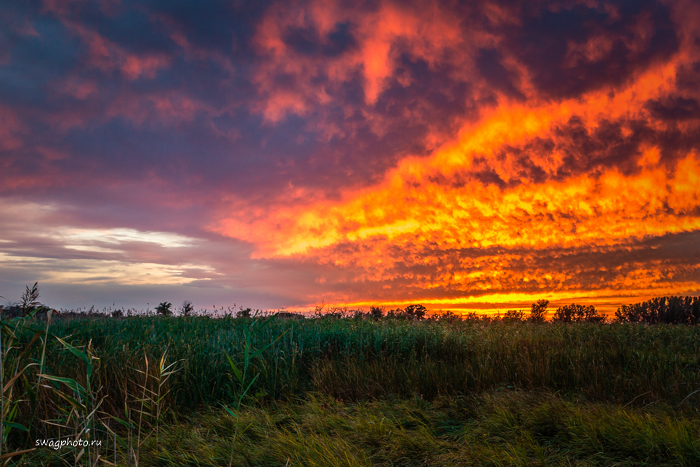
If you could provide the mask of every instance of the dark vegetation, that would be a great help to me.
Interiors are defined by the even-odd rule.
[[[555,321],[566,323],[578,323],[582,322],[597,323],[605,321],[605,317],[600,315],[593,305],[586,306],[577,304],[572,304],[559,307],[553,317],[553,321]]]
[[[2,312],[2,450],[0,460],[25,465],[94,465],[98,458],[124,465],[486,465],[700,465],[700,414],[700,327],[645,323],[692,323],[698,299],[671,297],[620,308],[614,322],[608,323],[591,307],[572,305],[558,308],[548,322],[546,300],[533,304],[528,314],[516,310],[497,317],[440,313],[431,316],[421,304],[390,311],[375,307],[366,312],[335,309],[307,320],[291,313],[265,317],[242,307],[218,320],[195,312],[186,301],[174,317],[171,304],[163,301],[152,315],[140,316],[91,314],[78,317],[46,310],[44,319],[37,319],[37,295],[34,309],[13,318]],[[64,438],[103,439],[100,448],[52,450],[43,446],[29,453],[16,454],[34,448],[37,439]]]
[[[619,322],[653,324],[665,323],[670,324],[700,324],[700,297],[683,297],[673,296],[656,298],[648,301],[631,305],[624,305],[617,310],[615,317]]]

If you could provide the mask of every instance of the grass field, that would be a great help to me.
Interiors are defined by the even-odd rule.
[[[700,465],[700,364],[700,326],[621,324],[570,324],[469,320],[325,319],[301,320],[151,316],[139,317],[54,320],[51,324],[22,318],[3,322],[4,418],[6,437],[2,453],[34,448],[37,439],[69,437],[100,439],[103,446],[83,449],[65,446],[57,450],[42,446],[29,453],[7,458],[7,462],[25,465],[90,465],[98,459],[125,465],[293,465],[303,466],[378,465]]]

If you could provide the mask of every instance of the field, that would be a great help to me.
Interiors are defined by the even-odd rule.
[[[6,436],[1,456],[34,448],[31,452],[4,458],[11,465],[111,465],[165,466],[170,465],[332,466],[507,465],[700,465],[700,326],[672,325],[565,323],[443,318],[422,320],[357,318],[290,320],[280,318],[136,317],[38,320],[23,317],[3,321],[3,421]],[[37,440],[61,438],[101,441],[100,447],[37,446]]]

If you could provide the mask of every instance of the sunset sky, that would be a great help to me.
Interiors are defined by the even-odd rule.
[[[40,283],[42,302],[57,308],[108,306],[145,308],[166,300],[178,305],[187,298],[198,308],[217,306],[306,309],[322,302],[359,306],[421,303],[433,309],[485,310],[525,307],[541,297],[556,303],[593,303],[605,310],[658,295],[700,295],[700,1],[608,1],[207,1],[47,0],[3,3],[0,7],[0,295],[16,302],[27,284]]]

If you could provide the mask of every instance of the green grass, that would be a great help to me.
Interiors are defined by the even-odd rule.
[[[637,465],[699,465],[697,439],[700,390],[700,326],[620,324],[578,324],[513,322],[326,319],[296,321],[273,319],[263,325],[259,320],[197,317],[130,317],[121,319],[79,319],[54,321],[49,327],[43,359],[45,323],[26,320],[16,327],[13,350],[5,354],[5,381],[28,362],[27,370],[14,383],[15,419],[26,422],[29,433],[13,430],[4,451],[30,448],[34,439],[59,434],[46,420],[62,418],[78,431],[82,406],[73,400],[74,413],[66,409],[71,381],[91,388],[90,400],[99,405],[99,418],[120,434],[119,459],[124,463],[130,448],[144,465],[229,465],[319,465]],[[83,460],[44,448],[12,461],[80,465]],[[248,359],[251,385],[248,392],[232,368],[245,368],[245,348],[249,355],[263,349],[259,356]],[[35,375],[42,360],[44,373],[70,382],[51,385]],[[233,407],[237,420],[221,406]],[[92,361],[92,372],[86,372],[86,361]]]
[[[343,466],[570,466],[700,466],[700,417],[664,406],[645,408],[623,408],[616,405],[569,400],[546,393],[535,394],[517,391],[493,391],[472,397],[396,400],[344,403],[322,396],[310,397],[299,403],[277,403],[264,408],[247,408],[240,415],[241,423],[249,427],[235,447],[232,465],[257,467],[284,466],[334,467]],[[216,466],[228,464],[234,420],[218,411],[209,410],[169,426],[158,441],[149,441],[142,450],[142,466]],[[32,458],[43,465],[62,465],[59,453],[43,449]]]
[[[638,404],[660,399],[677,404],[700,384],[700,327],[664,325],[650,326],[631,324],[598,325],[594,324],[468,323],[414,323],[401,321],[341,320],[316,320],[294,321],[274,320],[261,331],[252,335],[252,349],[262,348],[282,336],[252,364],[260,375],[250,394],[264,390],[269,399],[285,400],[301,397],[312,391],[351,401],[391,396],[408,397],[419,395],[426,399],[479,392],[504,386],[582,394],[593,400],[624,403],[641,394]],[[101,360],[95,375],[112,400],[122,401],[124,388],[136,379],[136,369],[143,367],[144,352],[153,361],[167,351],[169,361],[178,363],[179,371],[171,377],[170,388],[179,411],[195,410],[213,403],[234,401],[237,392],[226,355],[241,363],[244,332],[253,320],[151,317],[114,320],[94,320],[59,322],[51,326],[50,332],[57,336],[71,336],[67,340],[78,347],[90,341]],[[48,372],[72,376],[73,357],[52,340],[47,359]]]

